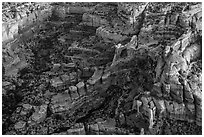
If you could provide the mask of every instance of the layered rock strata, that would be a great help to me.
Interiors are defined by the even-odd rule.
[[[107,17],[111,11],[106,14],[102,12],[97,12],[92,9],[102,8],[97,5],[94,8],[69,5],[57,6],[46,6],[46,8],[38,11],[33,11],[28,17],[24,17],[13,24],[9,22],[3,25],[3,51],[6,55],[3,64],[6,76],[15,76],[22,69],[28,65],[27,61],[22,54],[24,50],[22,45],[24,44],[37,33],[40,27],[46,27],[43,23],[50,17],[59,17],[50,24],[55,26],[59,25],[58,21],[65,20],[72,15],[82,18],[77,23],[80,27],[84,25],[92,27],[96,29],[95,35],[99,36],[103,42],[114,44],[115,54],[109,63],[97,66],[91,66],[90,60],[82,64],[83,58],[87,54],[96,57],[102,54],[103,50],[89,47],[97,45],[82,45],[80,42],[74,41],[64,50],[57,44],[68,45],[66,37],[59,36],[59,43],[55,42],[53,48],[54,50],[53,57],[58,49],[61,53],[68,52],[72,55],[66,57],[71,59],[65,63],[63,61],[55,63],[46,72],[36,73],[41,75],[38,82],[32,81],[23,83],[24,85],[28,84],[32,87],[36,86],[31,93],[25,94],[26,91],[22,91],[24,104],[18,104],[16,109],[8,119],[14,124],[10,126],[8,134],[70,134],[68,135],[78,134],[156,134],[160,128],[165,126],[165,121],[162,119],[169,119],[173,121],[181,121],[189,123],[198,127],[202,127],[202,87],[201,72],[193,70],[198,69],[197,63],[201,58],[201,24],[200,5],[191,7],[187,13],[183,12],[178,15],[173,14],[172,16],[165,14],[165,19],[159,23],[163,29],[156,27],[154,31],[158,42],[142,45],[138,43],[138,33],[135,34],[136,30],[140,32],[144,20],[135,24],[137,17],[143,17],[148,5],[147,3],[139,5],[119,3],[121,4],[111,4],[106,10],[112,7],[118,6],[118,15],[125,25],[130,25],[129,29],[125,32],[123,26],[117,31],[117,25],[113,26]],[[4,95],[9,94],[6,92],[16,88],[11,82],[3,82]],[[48,55],[45,51],[38,56],[42,59]],[[182,16],[185,21],[191,23],[179,22]],[[73,28],[69,33],[78,33]],[[36,78],[28,75],[23,76],[33,79]],[[164,40],[159,39],[162,35]],[[140,27],[132,28],[134,25]],[[49,86],[49,90],[44,89]],[[87,65],[89,68],[83,68]],[[124,40],[128,40],[123,44]],[[139,12],[135,11],[137,8]]]

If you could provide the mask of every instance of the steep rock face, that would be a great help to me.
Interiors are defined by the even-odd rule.
[[[137,19],[139,15],[143,13],[144,7],[145,9],[148,3],[144,3],[140,2],[142,3],[118,3],[118,9],[117,11],[118,15],[121,19],[122,20],[125,22],[126,22],[127,25],[132,25],[138,21]]]
[[[33,27],[37,25],[37,23],[44,22],[51,14],[51,7],[47,6],[49,4],[44,5],[42,2],[41,7],[41,9],[37,9],[27,14],[24,12],[19,12],[20,16],[20,18],[15,18],[11,20],[8,22],[3,23],[2,30],[3,30],[2,35],[3,44],[5,41],[5,43],[13,40],[19,36],[23,31],[24,33],[29,30]],[[43,8],[44,6],[44,10]]]
[[[159,10],[154,10],[157,8],[154,3],[97,3],[93,4],[79,3],[48,3],[48,5],[38,10],[32,12],[15,23],[6,22],[3,26],[3,65],[5,69],[4,75],[7,82],[3,82],[4,96],[4,101],[14,98],[16,94],[22,97],[21,103],[16,106],[15,111],[5,111],[12,114],[10,119],[9,116],[3,115],[3,124],[6,125],[4,131],[5,134],[97,134],[162,134],[166,133],[171,134],[190,134],[189,131],[181,130],[180,125],[191,130],[193,134],[200,134],[200,130],[202,125],[202,106],[201,49],[202,30],[201,25],[201,8],[200,4],[189,5],[185,8],[186,3],[178,5],[174,3],[170,3],[170,9],[164,4],[160,3]],[[10,82],[6,76],[16,76],[17,80]],[[175,124],[178,130],[167,128]],[[6,110],[10,108],[4,104],[2,108]],[[156,17],[152,24],[151,17]],[[159,22],[155,23],[158,17]],[[176,7],[184,8],[182,10]],[[28,56],[31,52],[33,55]]]
[[[19,12],[19,14],[20,18],[15,18],[6,22],[2,24],[2,46],[3,52],[7,57],[6,56],[5,60],[3,56],[4,62],[3,66],[5,69],[5,75],[10,76],[15,76],[19,70],[24,68],[29,65],[28,64],[23,54],[25,54],[22,52],[26,52],[24,48],[24,42],[29,39],[35,34],[40,31],[39,30],[40,24],[46,20],[50,15],[51,17],[51,7],[47,6],[42,3],[41,8],[42,9],[37,9],[27,14],[23,12]],[[13,58],[10,60],[6,59],[8,58]]]
[[[192,82],[192,79],[188,79],[188,77],[192,75],[191,71],[190,70],[189,65],[192,61],[189,60],[195,60],[192,58],[197,58],[197,61],[201,56],[201,50],[198,48],[201,48],[200,41],[199,35],[197,35],[193,32],[192,31],[188,31],[179,38],[180,39],[168,47],[167,45],[164,55],[164,59],[166,63],[163,64],[163,67],[160,67],[160,69],[163,69],[163,73],[160,74],[156,74],[161,76],[160,82],[164,84],[160,86],[163,89],[165,97],[167,98],[171,95],[171,98],[179,103],[186,102],[186,101],[193,105],[194,107],[194,112],[191,111],[192,115],[192,117],[190,114],[189,118],[193,118],[193,119],[198,121],[194,118],[196,114],[197,113],[195,109],[197,104],[198,103],[193,104],[193,100],[194,100],[193,94],[201,93],[201,90],[198,85],[195,91],[193,87],[190,88],[187,84]],[[189,17],[187,18],[191,21],[192,21],[192,24],[197,23],[199,24],[199,21],[195,22],[191,20],[196,13]],[[186,56],[186,52],[188,52],[188,51],[195,55],[196,56]],[[197,49],[198,49],[196,54],[193,49]],[[157,65],[159,66],[161,65],[158,61]],[[192,49],[190,52],[189,49]],[[193,28],[191,29],[195,29],[197,28]],[[160,72],[162,71],[157,71]],[[199,75],[201,74],[196,74]],[[202,81],[198,82],[199,83]],[[186,113],[188,112],[187,110]]]

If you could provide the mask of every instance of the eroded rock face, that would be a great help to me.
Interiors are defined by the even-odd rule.
[[[125,135],[129,133],[129,132],[124,129],[116,127],[116,123],[114,119],[102,120],[104,119],[98,119],[97,118],[96,123],[88,125],[88,133],[94,135]]]
[[[84,127],[83,123],[78,123],[76,124],[68,130],[67,131],[68,135],[86,135],[85,127]]]
[[[3,45],[4,53],[9,55],[12,59],[14,61],[7,61],[4,63],[8,65],[3,65],[5,69],[5,75],[8,76],[13,76],[17,75],[18,71],[28,66],[27,60],[23,57],[22,53],[25,52],[23,43],[26,39],[30,39],[39,29],[40,23],[44,22],[51,14],[51,7],[47,6],[43,9],[45,10],[40,9],[34,10],[34,11],[27,14],[25,14],[22,12],[20,12],[20,18],[15,18],[9,21],[2,24],[2,39]],[[43,7],[43,3],[41,6]]]
[[[142,3],[118,3],[118,12],[117,10],[118,15],[122,20],[126,22],[127,25],[132,25],[136,23],[137,22],[137,18],[139,14],[140,15],[146,7],[148,3],[144,3],[140,2]]]
[[[23,13],[11,21],[3,23],[3,65],[5,69],[4,77],[8,78],[2,82],[5,97],[3,101],[12,99],[17,95],[22,96],[22,101],[19,97],[20,104],[14,107],[14,111],[7,111],[8,105],[2,105],[7,114],[11,112],[11,117],[3,115],[3,124],[6,128],[4,134],[31,134],[78,135],[93,134],[100,135],[135,134],[183,134],[182,132],[189,134],[188,129],[192,129],[192,134],[199,134],[202,126],[202,100],[201,55],[202,23],[201,8],[200,4],[188,6],[184,11],[177,7],[184,8],[185,3],[178,5],[171,4],[172,9],[168,9],[164,3],[157,7],[152,3],[94,3],[96,4],[71,3],[49,4],[46,6],[28,13]],[[10,80],[7,76],[16,76],[17,80]],[[153,24],[150,20],[152,16],[156,18]],[[161,8],[158,12],[155,8]],[[8,123],[10,120],[14,125]],[[155,23],[158,17],[159,22]],[[31,51],[32,55],[27,56]]]
[[[22,121],[20,121],[16,123],[14,127],[16,131],[17,130],[20,130],[25,128],[26,124],[26,122]]]
[[[109,25],[109,22],[105,19],[104,19],[99,16],[90,14],[84,13],[82,18],[83,24],[84,25],[95,27],[104,26]]]
[[[51,15],[50,7],[45,6],[47,7],[47,9],[41,10],[38,9],[33,11],[31,14],[30,12],[27,16],[25,13],[21,12],[19,13],[22,14],[20,19],[16,18],[18,19],[9,20],[11,21],[5,23],[2,28],[4,31],[2,32],[3,34],[2,38],[3,42],[14,40],[17,36],[18,38],[21,33],[27,31],[30,29],[37,23],[42,22]]]
[[[49,106],[45,105],[42,105],[38,108],[37,109],[33,114],[31,117],[31,121],[32,120],[38,123],[43,122],[45,120],[47,113],[47,107]]]
[[[53,96],[51,103],[51,110],[53,113],[60,112],[64,111],[69,110],[70,106],[71,108],[71,102],[72,104],[71,98],[69,94],[59,94],[55,96]]]
[[[117,34],[119,33],[114,32],[114,29],[108,28],[101,26],[103,27],[99,27],[96,31],[96,34],[100,37],[101,37],[107,42],[108,42],[112,40],[118,43],[119,42],[123,41],[123,40],[127,39],[127,36],[123,36],[122,34]]]

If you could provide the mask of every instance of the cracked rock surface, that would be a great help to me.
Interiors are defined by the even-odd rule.
[[[137,2],[133,3],[123,2],[89,2],[83,3],[77,2],[73,3],[65,2],[2,2],[2,9],[2,131],[3,135],[198,135],[202,134],[202,4],[194,2]]]

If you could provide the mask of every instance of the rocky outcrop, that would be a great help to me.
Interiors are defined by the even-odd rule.
[[[64,134],[73,135],[80,135],[91,134],[102,135],[111,134],[115,135],[120,134],[160,134],[167,133],[180,134],[180,129],[175,130],[174,126],[170,127],[176,123],[183,123],[178,125],[184,125],[192,129],[193,134],[199,134],[202,124],[202,109],[201,50],[201,6],[198,4],[179,11],[174,4],[170,5],[177,11],[162,8],[162,3],[160,8],[166,12],[159,14],[149,13],[149,11],[153,12],[155,7],[153,3],[107,3],[90,5],[73,3],[53,3],[38,10],[35,10],[24,17],[13,22],[16,23],[6,22],[3,26],[3,55],[4,59],[3,64],[5,71],[4,76],[16,76],[16,80],[6,80],[10,78],[6,77],[2,83],[4,96],[8,100],[16,95],[20,96],[19,101],[15,107],[13,112],[7,111],[11,116],[3,115],[4,134],[45,134],[60,135]],[[153,16],[159,18],[159,22],[151,24],[149,18]],[[33,53],[29,59],[25,52],[28,48]],[[4,104],[3,107],[6,111],[9,106]],[[185,133],[189,132],[182,129]],[[13,124],[7,124],[8,121]],[[19,71],[26,67],[23,71]]]
[[[47,113],[47,105],[42,105],[38,108],[36,108],[36,110],[31,117],[31,120],[35,122],[39,123],[45,120]]]
[[[82,24],[88,26],[96,27],[105,26],[109,25],[109,22],[105,19],[104,19],[97,15],[87,14],[89,13],[84,13],[82,17],[82,22],[83,20]]]
[[[76,123],[75,125],[68,130],[67,129],[68,135],[86,135],[85,127],[83,123]]]
[[[193,60],[197,59],[198,60],[201,56],[201,45],[197,44],[199,43],[199,36],[197,35],[192,31],[188,31],[187,33],[182,35],[179,39],[178,41],[168,47],[167,45],[165,52],[164,50],[164,57],[165,63],[161,64],[158,60],[156,72],[160,72],[162,71],[157,69],[162,69],[164,73],[157,74],[160,79],[160,83],[162,83],[159,88],[163,89],[163,96],[167,98],[170,96],[174,100],[179,103],[174,103],[172,104],[172,108],[176,106],[176,109],[180,110],[178,111],[175,110],[175,116],[177,112],[179,114],[180,114],[182,120],[186,118],[186,120],[190,121],[194,121],[198,118],[195,119],[196,111],[196,104],[193,103],[195,98],[194,99],[193,94],[201,93],[198,85],[195,91],[193,87],[190,88],[189,83],[191,86],[192,79],[188,79],[187,77],[192,75],[189,69],[189,66]],[[161,92],[157,92],[158,96],[161,96]],[[187,101],[188,103],[184,105],[185,104],[182,103]],[[167,106],[169,106],[169,110],[171,110],[171,108],[168,104]],[[155,85],[155,90],[157,86],[158,85]],[[195,22],[191,22],[195,24],[197,23]],[[188,108],[187,106],[193,106]],[[190,16],[193,17],[194,15]],[[199,83],[202,81],[198,82]],[[187,108],[184,107],[186,106]]]
[[[19,37],[28,31],[32,31],[32,29],[30,28],[37,26],[37,24],[44,22],[50,15],[51,17],[51,7],[49,6],[47,6],[43,9],[34,10],[32,13],[26,14],[25,12],[21,12],[19,13],[21,18],[17,18],[12,20],[9,20],[9,22],[6,22],[2,24],[2,37],[3,43],[7,43]],[[42,7],[45,5],[41,4],[43,5]],[[27,34],[26,36],[28,36]]]
[[[92,135],[127,135],[129,132],[122,128],[120,128],[116,127],[116,123],[114,119],[102,120],[104,119],[97,119],[96,122],[87,126],[88,128],[88,133]]]
[[[117,43],[120,42],[121,42],[128,38],[127,36],[123,36],[123,35],[116,32],[115,33],[113,29],[101,26],[102,27],[99,27],[96,31],[96,35],[98,35],[98,36],[103,38],[105,40],[103,41],[109,42],[113,41]]]
[[[51,15],[52,14],[50,5],[45,7],[47,8],[34,10],[34,11],[27,14],[24,12],[20,12],[19,14],[20,18],[16,18],[2,24],[2,42],[3,53],[4,53],[9,57],[6,57],[3,66],[5,69],[5,75],[10,76],[15,76],[18,72],[20,70],[28,66],[28,64],[22,53],[24,49],[24,42],[29,39],[35,34],[38,32],[42,22],[46,21]],[[10,60],[6,59],[10,57]],[[43,5],[42,8],[45,4],[41,4]]]

